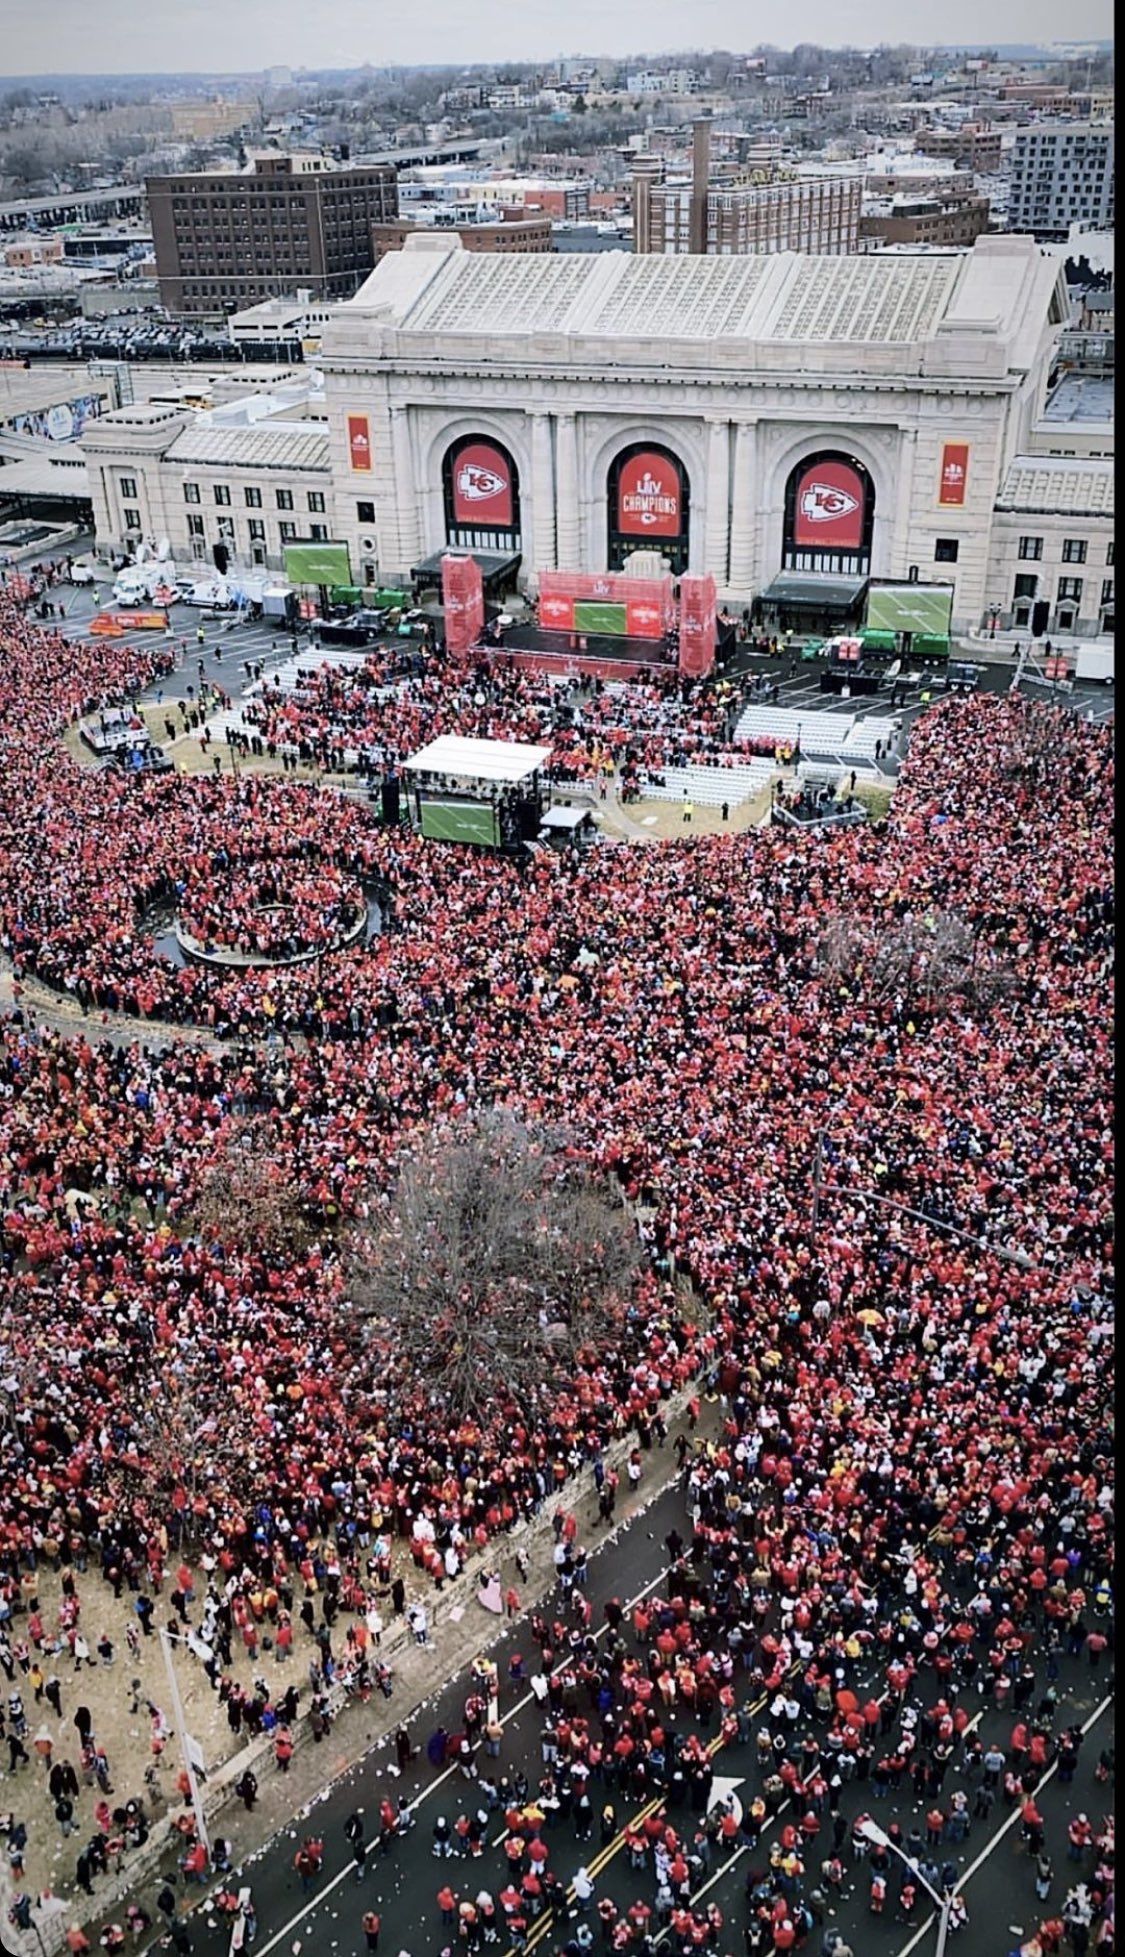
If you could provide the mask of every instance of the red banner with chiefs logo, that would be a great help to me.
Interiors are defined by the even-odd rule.
[[[514,502],[511,464],[501,448],[484,440],[468,442],[457,451],[452,468],[453,490],[453,520],[459,526],[513,528]]]
[[[483,581],[480,567],[472,557],[447,554],[442,557],[442,589],[447,649],[456,655],[471,650],[479,641],[484,621]]]
[[[969,452],[968,443],[945,443],[943,447],[938,501],[941,507],[963,507],[966,499]]]
[[[680,583],[679,670],[685,677],[705,677],[714,667],[716,645],[716,588],[714,576],[708,573],[703,575],[685,574]]]
[[[824,549],[859,550],[863,541],[867,490],[863,479],[855,468],[842,461],[829,460],[811,464],[801,475],[797,487],[793,542],[796,547]]]
[[[350,465],[353,471],[369,472],[372,467],[370,429],[369,417],[362,414],[348,414],[347,419],[347,430]]]
[[[572,630],[574,625],[574,597],[563,594],[540,596],[539,609],[539,622],[542,627],[549,630]]]
[[[683,489],[680,469],[670,458],[656,451],[641,451],[624,462],[619,471],[617,497],[617,526],[619,534],[647,538],[677,538],[681,535],[683,516]]]

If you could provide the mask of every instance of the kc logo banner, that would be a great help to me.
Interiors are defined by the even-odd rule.
[[[798,546],[857,550],[862,546],[866,508],[866,487],[857,470],[845,462],[827,459],[809,465],[800,477],[797,488],[793,542]]]

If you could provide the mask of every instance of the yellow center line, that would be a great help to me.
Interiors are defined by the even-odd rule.
[[[661,1795],[651,1801],[626,1823],[613,1839],[585,1865],[591,1878],[595,1878],[604,1870],[625,1844],[626,1835],[666,1806],[667,1796]],[[549,1909],[530,1928],[523,1950],[529,1951],[545,1938],[555,1922],[554,1912]],[[743,1710],[751,1716],[757,1715],[767,1705],[769,1694],[763,1694]],[[724,1745],[721,1732],[708,1742],[706,1748],[709,1758],[714,1759]],[[566,1890],[566,1902],[573,1903],[575,1892],[572,1882]],[[506,1957],[519,1957],[514,1946],[506,1953]],[[798,1667],[795,1661],[786,1676],[792,1676]]]

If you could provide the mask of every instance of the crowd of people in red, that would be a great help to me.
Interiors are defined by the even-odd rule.
[[[752,1539],[763,1580],[796,1641],[825,1622],[865,1624],[892,1582],[907,1595],[923,1649],[948,1582],[990,1571],[1004,1587],[1003,1617],[1035,1609],[1064,1636],[1086,1635],[1092,1589],[1112,1580],[1112,1447],[1108,1425],[1113,1274],[1110,1043],[1112,732],[1018,698],[950,699],[919,720],[888,823],[828,837],[774,830],[513,864],[472,850],[428,845],[330,792],[263,777],[131,779],[82,770],[59,745],[64,726],[166,670],[167,653],[68,643],[6,603],[0,616],[0,701],[8,750],[0,788],[0,941],[13,967],[74,996],[90,1017],[71,1037],[35,1028],[18,1008],[0,1024],[0,1150],[5,1186],[0,1286],[20,1409],[0,1441],[0,1566],[12,1608],[36,1563],[135,1571],[141,1589],[160,1591],[170,1555],[205,1542],[215,1581],[235,1595],[337,1563],[353,1608],[366,1608],[374,1559],[423,1520],[439,1582],[472,1546],[534,1509],[631,1424],[650,1443],[670,1395],[703,1373],[723,1395],[727,1429],[695,1490],[706,1551],[767,1491],[772,1522]],[[497,1378],[486,1424],[444,1422],[439,1395],[350,1322],[333,1221],[379,1198],[413,1129],[500,1102],[533,1123],[562,1120],[639,1208],[652,1259],[620,1343],[518,1405]],[[388,929],[373,943],[285,973],[174,970],[145,936],[144,913],[221,859],[314,878],[324,869],[388,888]],[[890,996],[823,957],[825,926],[841,917],[874,931],[954,912],[1012,978],[986,1022],[962,999],[934,1011],[907,984]],[[243,1115],[254,1114],[315,1228],[311,1247],[247,1246],[192,1231],[198,1177]],[[226,1044],[110,1043],[98,1026],[104,1009],[209,1026]],[[194,1418],[221,1435],[207,1454],[156,1430],[187,1369]],[[937,1643],[955,1648],[977,1604],[945,1614]],[[709,1309],[687,1314],[672,1271],[687,1272]]]
[[[439,734],[550,743],[549,775],[560,783],[597,780],[610,768],[628,780],[682,765],[734,766],[757,753],[774,753],[775,742],[768,736],[737,739],[733,731],[739,692],[724,678],[685,683],[674,669],[654,668],[652,679],[587,682],[549,678],[479,652],[466,661],[430,649],[420,656],[423,672],[403,678],[395,652],[373,648],[361,669],[325,664],[299,672],[297,684],[286,692],[277,677],[242,707],[242,721],[266,752],[334,771],[376,774],[398,765]]]
[[[176,917],[180,932],[209,955],[228,954],[257,963],[321,954],[343,945],[366,917],[366,903],[359,887],[323,865],[307,871],[299,861],[231,865],[226,851],[176,880]]]

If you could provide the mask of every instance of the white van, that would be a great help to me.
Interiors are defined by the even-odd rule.
[[[1110,686],[1114,683],[1114,645],[1086,644],[1077,647],[1074,671],[1074,680],[1100,682]]]

